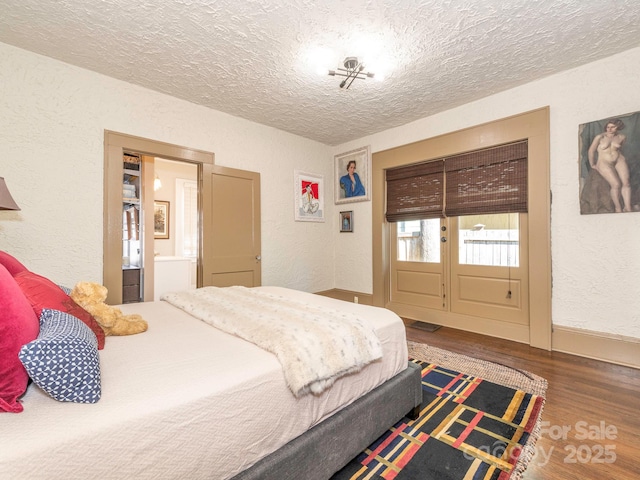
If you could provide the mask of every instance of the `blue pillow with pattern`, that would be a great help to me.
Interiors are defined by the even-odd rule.
[[[90,328],[75,316],[57,310],[43,309],[40,318],[40,332],[36,340],[22,346],[19,355],[20,360],[34,383],[56,400],[77,403],[96,403],[101,397],[101,382],[97,340]]]

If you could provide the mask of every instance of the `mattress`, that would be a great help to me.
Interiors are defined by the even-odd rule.
[[[319,395],[307,395],[296,399],[286,385],[281,367],[275,356],[245,341],[220,331],[161,301],[119,306],[126,313],[140,313],[149,323],[148,332],[134,336],[108,337],[105,349],[100,352],[102,380],[102,399],[96,404],[77,404],[56,402],[32,384],[23,399],[24,413],[0,415],[0,478],[66,478],[230,478],[406,368],[408,356],[403,322],[395,314],[385,309],[355,304],[279,287],[258,287],[265,291],[332,309],[342,309],[358,316],[372,325],[379,337],[383,348],[383,358],[365,367],[360,372],[340,378],[331,389]]]

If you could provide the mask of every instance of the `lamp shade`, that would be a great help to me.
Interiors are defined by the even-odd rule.
[[[0,210],[20,210],[20,207],[16,204],[11,195],[6,185],[4,178],[0,176]]]

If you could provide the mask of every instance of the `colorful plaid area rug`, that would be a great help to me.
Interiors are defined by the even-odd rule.
[[[335,475],[332,480],[396,479],[401,480],[515,480],[520,479],[533,452],[534,445],[539,435],[539,421],[547,385],[545,380],[530,373],[511,369],[506,366],[481,361],[435,348],[409,342],[409,350],[413,362],[422,367],[423,401],[419,418],[414,421],[404,418]],[[484,372],[493,382],[477,375]],[[460,365],[471,373],[460,373]],[[529,392],[519,389],[518,385],[524,386]]]

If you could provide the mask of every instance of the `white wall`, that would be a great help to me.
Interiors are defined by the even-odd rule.
[[[197,166],[193,164],[155,158],[154,163],[154,172],[161,181],[161,187],[156,191],[154,191],[154,200],[170,201],[170,230],[168,239],[154,239],[154,253],[158,255],[167,256],[182,256],[176,251],[177,229],[177,212],[178,208],[176,185],[176,179],[189,179],[197,183]]]
[[[103,138],[105,129],[214,152],[219,165],[261,172],[263,283],[316,291],[335,287],[372,294],[371,239],[371,202],[332,206],[333,155],[369,144],[375,152],[550,105],[551,125],[552,251],[553,277],[552,315],[554,324],[640,338],[640,214],[580,215],[578,199],[578,124],[640,110],[640,48],[636,49],[368,137],[333,148],[68,65],[0,43],[0,169],[22,211],[0,213],[0,248],[13,254],[34,271],[68,286],[80,280],[102,281]],[[293,222],[292,182],[294,168],[325,175],[326,223]],[[354,210],[354,234],[339,234],[337,210]]]
[[[335,147],[334,154],[371,144],[372,152],[380,151],[543,107],[550,106],[550,135],[551,187],[553,198],[551,217],[553,290],[552,297],[553,324],[640,338],[640,213],[587,215],[580,215],[579,202],[578,125],[596,120],[640,111],[640,47],[600,61],[556,75],[393,129]],[[357,205],[357,229],[351,239],[336,234],[336,287],[372,294],[371,252],[371,202]],[[359,258],[357,262],[340,262],[345,257]]]
[[[18,212],[0,212],[0,248],[14,255],[33,271],[70,287],[80,280],[102,282],[104,130],[109,130],[213,152],[218,165],[261,172],[263,284],[292,287],[308,291],[326,290],[333,287],[333,230],[331,201],[324,204],[328,210],[325,223],[294,222],[293,203],[293,171],[298,169],[323,175],[328,179],[332,177],[331,149],[325,145],[107,77],[0,43],[0,172],[22,210]],[[328,198],[332,198],[331,182],[326,182]]]

